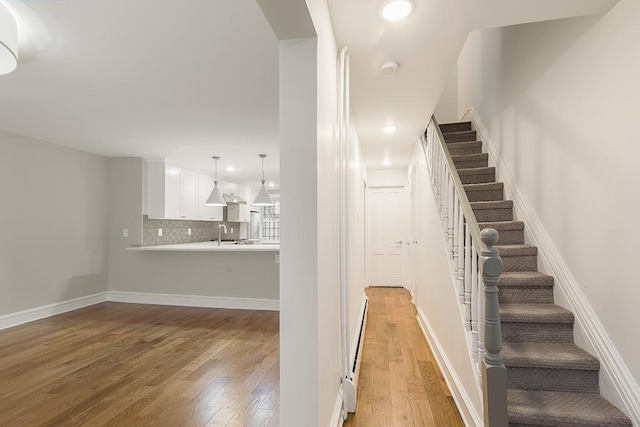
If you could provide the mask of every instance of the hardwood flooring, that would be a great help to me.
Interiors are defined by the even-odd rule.
[[[0,424],[4,427],[73,426],[278,426],[279,397],[278,312],[230,310],[110,303],[105,303],[5,330],[0,332]]]
[[[367,294],[370,300],[368,319],[361,364],[358,388],[358,399],[356,413],[350,415],[344,426],[354,427],[377,426],[383,427],[426,426],[464,426],[463,422],[433,355],[422,333],[416,318],[416,311],[410,300],[410,295],[406,290],[399,288],[367,288]]]

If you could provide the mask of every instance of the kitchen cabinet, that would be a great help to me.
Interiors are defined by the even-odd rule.
[[[198,174],[198,186],[199,198],[198,205],[198,217],[200,220],[215,221],[223,221],[223,206],[207,206],[205,203],[214,187],[215,183],[214,178],[203,174]]]
[[[157,161],[148,161],[147,176],[148,217],[155,219],[198,219],[198,173],[165,164],[163,160]]]

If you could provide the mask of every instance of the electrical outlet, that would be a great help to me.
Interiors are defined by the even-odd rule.
[[[188,227],[187,233],[190,237],[192,235],[192,231],[190,227],[189,229]]]
[[[279,254],[277,255],[275,255],[275,263],[278,264],[279,264]]]
[[[158,235],[159,237],[163,236],[163,232],[162,228],[159,228],[158,231]]]
[[[129,230],[125,228],[125,229],[122,230],[122,236],[126,238],[126,236],[127,238],[129,234]]]

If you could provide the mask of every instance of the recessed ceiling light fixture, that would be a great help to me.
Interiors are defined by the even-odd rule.
[[[236,170],[235,167],[231,166],[229,166],[225,169],[229,172],[234,172]]]
[[[270,188],[274,188],[275,187],[275,183],[272,181],[268,183],[268,185]]]
[[[391,160],[387,158],[388,159],[384,159],[382,163],[385,166],[390,166],[391,164]]]
[[[390,134],[394,132],[398,129],[398,126],[394,125],[387,125],[383,127],[383,131],[388,134]]]
[[[0,75],[7,74],[15,70],[17,66],[17,50],[18,46],[17,39],[17,24],[12,14],[0,3]]]
[[[392,0],[384,3],[380,10],[380,14],[383,20],[390,22],[395,22],[400,21],[406,18],[410,15],[413,10],[413,3],[408,0]]]

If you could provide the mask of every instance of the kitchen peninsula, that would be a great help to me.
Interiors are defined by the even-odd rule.
[[[154,202],[145,185],[146,160],[138,158],[111,159],[118,171],[111,176],[111,184],[113,189],[111,209],[113,221],[110,236],[110,258],[114,267],[109,273],[110,285],[110,300],[122,302],[264,310],[279,310],[279,245],[273,243],[236,245],[229,240],[243,240],[242,223],[228,220],[228,212],[216,213],[215,219],[207,221],[198,218],[199,202],[192,219],[167,218],[166,211],[163,218],[149,218],[154,214],[148,210]],[[222,234],[222,243],[218,248],[219,224],[226,224],[228,233]],[[162,206],[169,207],[168,202],[180,198],[166,197]],[[208,184],[203,194],[211,190]]]

